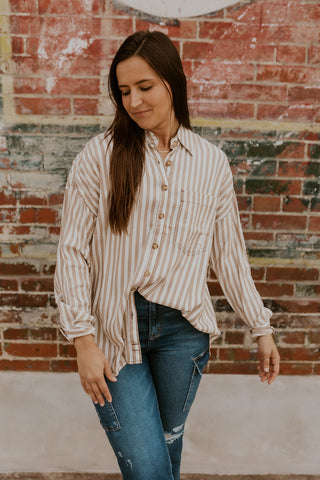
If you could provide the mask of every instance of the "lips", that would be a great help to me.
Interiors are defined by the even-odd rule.
[[[140,110],[142,111],[134,112],[133,111],[132,116],[137,117],[141,117],[145,115],[151,111],[149,110]]]

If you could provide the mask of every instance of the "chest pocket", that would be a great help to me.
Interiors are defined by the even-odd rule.
[[[189,191],[181,190],[180,202],[174,230],[174,243],[185,253],[191,255],[197,254],[208,249],[210,244],[210,234],[215,217],[216,197],[212,195]]]

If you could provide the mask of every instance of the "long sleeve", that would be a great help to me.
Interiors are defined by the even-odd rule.
[[[84,200],[79,190],[79,186],[76,182],[76,165],[74,165],[70,173],[65,191],[61,232],[57,255],[57,262],[55,274],[55,295],[60,314],[60,319],[62,326],[61,331],[70,342],[76,337],[95,333],[95,320],[91,312],[92,308],[90,269],[90,245],[95,224],[95,216]]]
[[[213,245],[210,258],[210,265],[215,272],[225,295],[229,303],[234,310],[251,329],[252,338],[267,334],[271,334],[274,330],[270,326],[270,319],[272,312],[264,306],[260,296],[256,289],[252,278],[239,216],[236,196],[233,187],[231,170],[228,168],[225,181],[222,185],[221,191],[219,197],[219,202],[214,230],[214,234]]]

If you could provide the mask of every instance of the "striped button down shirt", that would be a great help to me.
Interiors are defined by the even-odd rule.
[[[115,375],[127,363],[140,363],[141,359],[137,317],[133,291],[138,290],[147,300],[180,310],[185,318],[198,330],[210,333],[213,339],[221,335],[206,282],[208,265],[214,270],[230,305],[251,329],[253,337],[273,332],[270,326],[271,311],[265,308],[253,282],[240,223],[232,175],[227,158],[221,150],[190,130],[180,127],[176,135],[171,141],[171,151],[164,161],[156,150],[158,138],[147,130],[145,164],[142,181],[130,219],[127,233],[115,234],[111,231],[108,220],[109,165],[110,147],[103,133],[90,140],[74,161],[68,177],[65,193],[61,234],[58,248],[55,287],[56,300],[59,308],[63,334],[71,342],[75,337],[91,334],[95,335],[97,343],[106,356]]]

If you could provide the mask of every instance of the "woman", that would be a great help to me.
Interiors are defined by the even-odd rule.
[[[75,344],[79,373],[83,388],[93,401],[103,427],[115,452],[124,480],[178,480],[179,475],[184,425],[209,356],[209,333],[213,339],[220,335],[206,282],[208,264],[214,269],[230,304],[251,328],[253,337],[258,339],[260,380],[272,383],[279,371],[279,356],[271,334],[270,320],[271,312],[264,307],[252,281],[239,219],[230,168],[223,152],[191,131],[188,111],[185,79],[180,58],[171,40],[161,32],[137,32],[126,39],[118,51],[110,68],[109,89],[116,108],[114,120],[106,135],[100,134],[92,139],[74,161],[67,183],[55,281],[56,297],[60,312],[64,336]]]

